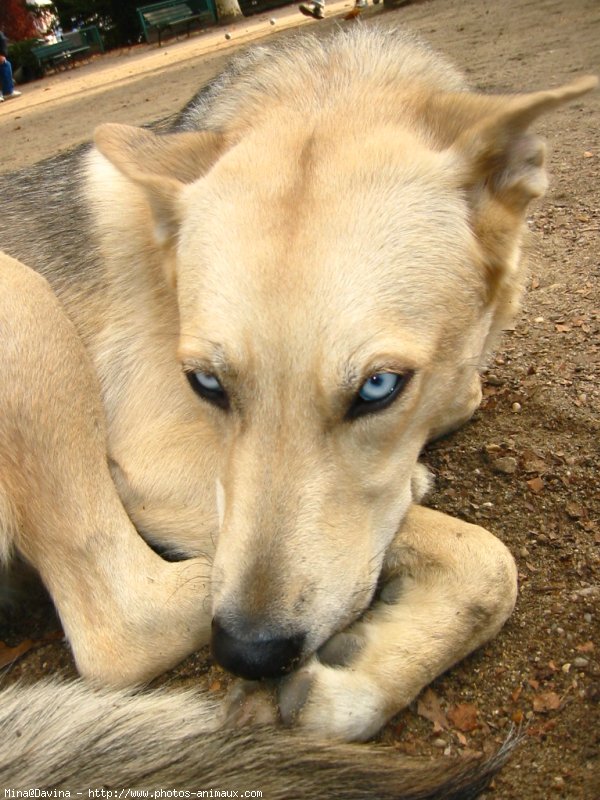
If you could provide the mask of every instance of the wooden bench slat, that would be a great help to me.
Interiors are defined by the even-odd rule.
[[[150,41],[148,35],[148,29],[155,29],[158,34],[158,44],[161,46],[162,32],[177,25],[187,24],[187,34],[190,35],[190,27],[193,22],[207,21],[215,22],[214,15],[210,10],[200,13],[194,12],[187,3],[161,3],[154,6],[144,6],[137,9],[147,41]]]

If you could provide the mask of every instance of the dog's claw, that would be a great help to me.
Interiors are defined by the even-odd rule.
[[[336,666],[341,667],[348,666],[365,644],[363,638],[353,633],[345,632],[340,632],[332,637],[322,646],[318,652],[318,658],[321,663],[330,666]]]
[[[283,682],[280,687],[279,694],[279,710],[282,722],[286,725],[292,725],[296,723],[298,717],[308,698],[313,681],[312,675],[309,669],[301,669]]]

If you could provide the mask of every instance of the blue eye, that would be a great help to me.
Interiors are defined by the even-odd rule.
[[[392,373],[377,373],[370,377],[362,386],[359,392],[360,399],[368,403],[383,400],[393,393],[401,378],[400,375]]]
[[[363,383],[347,413],[347,418],[352,419],[366,414],[370,414],[385,408],[395,400],[407,385],[413,374],[412,370],[404,373],[378,372],[374,374]]]
[[[229,409],[229,400],[228,396],[219,380],[213,374],[200,370],[186,371],[185,375],[192,389],[202,398],[221,408]]]

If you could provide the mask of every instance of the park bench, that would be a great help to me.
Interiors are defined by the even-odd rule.
[[[84,42],[78,33],[66,34],[63,40],[55,43],[42,45],[32,48],[32,52],[44,73],[48,68],[57,69],[66,69],[67,67],[74,66],[77,61],[87,57],[90,53],[91,47]]]
[[[163,32],[169,30],[176,35],[176,29],[185,28],[189,38],[192,24],[200,26],[204,23],[211,25],[216,23],[216,17],[208,1],[198,4],[198,9],[192,9],[188,3],[169,0],[137,8],[146,41],[150,43],[152,31],[156,32],[158,36],[158,45],[161,46]]]

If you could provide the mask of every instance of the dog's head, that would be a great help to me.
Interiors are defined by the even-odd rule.
[[[308,134],[298,117],[265,114],[258,125],[236,140],[206,132],[161,135],[122,126],[105,125],[97,131],[97,147],[147,197],[158,245],[164,249],[167,278],[177,293],[180,319],[179,359],[205,419],[214,427],[222,451],[215,493],[220,525],[213,577],[214,646],[223,665],[251,678],[281,674],[358,616],[370,604],[388,547],[411,503],[417,458],[426,439],[467,419],[479,400],[477,372],[492,337],[515,303],[521,231],[528,202],[544,191],[543,146],[527,130],[537,115],[592,88],[585,79],[562,89],[521,96],[492,98],[468,94],[414,96],[409,104],[410,127],[390,119],[366,126],[364,120],[345,119],[342,131],[325,116]]]

